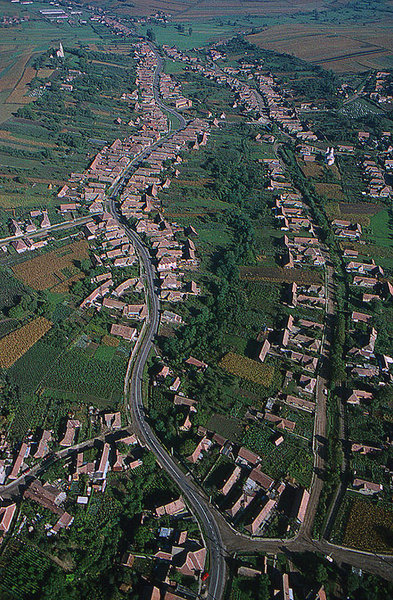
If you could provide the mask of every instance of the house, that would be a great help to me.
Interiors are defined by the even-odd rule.
[[[127,341],[132,341],[136,338],[137,334],[137,330],[134,328],[119,324],[112,324],[110,332],[111,334],[112,335],[120,337]]]
[[[171,385],[169,389],[174,392],[178,391],[179,388],[181,384],[181,381],[179,377],[176,377]]]
[[[177,499],[165,505],[156,508],[155,510],[156,516],[160,517],[167,515],[172,516],[183,512],[187,510],[184,502],[181,496]]]
[[[363,401],[371,401],[373,398],[373,393],[362,390],[352,390],[349,395],[347,399],[347,403],[350,404],[354,405],[358,405]]]
[[[244,489],[248,491],[250,490],[254,490],[258,487],[262,488],[266,491],[272,487],[274,480],[270,477],[264,473],[257,467],[253,469],[249,475],[248,479],[246,480]]]
[[[11,246],[15,249],[15,251],[19,254],[23,253],[29,249],[27,244],[22,240],[19,240],[11,242]]]
[[[15,514],[16,510],[16,504],[14,503],[9,505],[0,507],[0,534],[2,536],[9,531],[10,526]]]
[[[294,506],[294,515],[299,523],[303,523],[305,516],[308,504],[310,498],[310,494],[307,489],[300,488],[297,493],[297,501]]]
[[[42,214],[42,219],[40,225],[41,228],[47,228],[51,226],[47,211],[43,211]]]
[[[190,550],[185,549],[185,551],[176,552],[176,546],[173,553],[174,555],[173,563],[179,572],[186,576],[195,576],[203,572],[206,559],[207,552],[206,548],[197,547]]]
[[[308,400],[291,395],[286,395],[284,398],[284,402],[290,406],[302,410],[312,413],[315,409],[315,403]]]
[[[23,442],[20,447],[18,454],[13,465],[11,473],[9,475],[9,479],[13,480],[18,478],[21,468],[24,463],[24,459],[29,455],[30,449],[29,445]]]
[[[196,407],[198,403],[197,401],[186,397],[181,395],[175,395],[174,398],[174,404],[178,406],[184,406],[189,407],[191,411],[196,412]]]
[[[351,320],[355,323],[366,323],[368,324],[372,319],[372,315],[367,314],[354,311],[353,311],[351,316]]]
[[[106,478],[109,467],[109,463],[110,445],[109,443],[105,442],[103,446],[101,454],[99,458],[96,470],[94,474],[94,480],[105,480]],[[103,492],[106,486],[101,486]]]
[[[193,453],[189,456],[187,458],[188,461],[194,464],[199,460],[203,458],[203,453],[209,450],[212,444],[211,440],[205,436],[202,439],[197,445]]]
[[[35,460],[36,459],[40,459],[47,455],[49,451],[49,442],[51,441],[52,437],[52,432],[48,430],[44,430],[43,432],[36,451],[34,455]]]
[[[272,511],[276,505],[276,500],[272,499],[269,499],[257,515],[250,524],[245,527],[253,536],[257,532],[270,516]]]
[[[74,521],[74,517],[73,517],[68,513],[67,512],[63,512],[63,513],[55,524],[50,531],[54,534],[56,534],[63,528],[69,528],[73,522]]]
[[[184,362],[187,364],[195,367],[199,370],[205,371],[207,369],[208,365],[204,362],[197,359],[191,356]]]
[[[238,480],[239,480],[242,470],[240,466],[235,466],[231,474],[227,479],[222,487],[219,491],[225,496],[228,494]]]
[[[139,304],[133,305],[129,304],[124,306],[123,311],[123,316],[127,318],[141,320],[146,318],[148,313],[147,304]]]
[[[54,486],[49,484],[42,485],[38,480],[34,480],[24,492],[24,497],[29,499],[48,509],[55,514],[63,514],[64,511],[59,507],[66,499],[66,493],[60,490]]]
[[[365,495],[373,495],[378,493],[383,490],[383,485],[365,480],[357,478],[355,478],[352,485],[354,489]]]
[[[260,461],[261,460],[259,456],[253,452],[244,447],[241,447],[238,452],[238,454],[236,459],[236,463],[242,465],[247,466],[251,466],[255,467]]]
[[[62,440],[59,442],[60,446],[67,447],[73,445],[75,436],[77,432],[80,428],[81,424],[79,420],[69,419],[66,426],[66,431]]]
[[[105,308],[112,310],[123,310],[126,305],[124,304],[126,303],[110,298],[105,298],[104,297],[102,305],[104,309]]]
[[[378,367],[371,365],[373,366],[365,367],[355,367],[351,369],[351,374],[363,378],[371,378],[376,377],[379,375],[379,371]]]
[[[357,443],[353,443],[351,446],[351,450],[352,452],[362,454],[362,455],[373,454],[381,451],[381,449],[363,444]]]
[[[232,518],[236,516],[239,511],[246,509],[255,497],[254,493],[250,493],[242,491],[233,504],[230,508],[226,511]]]
[[[278,429],[293,432],[296,426],[296,423],[287,419],[285,419],[277,415],[275,415],[266,411],[265,411],[264,415],[264,419],[269,422],[273,423]]]
[[[103,421],[105,425],[108,429],[121,429],[121,415],[120,411],[115,413],[105,413],[103,417]]]
[[[259,360],[263,363],[266,357],[270,350],[271,345],[267,338],[263,344],[258,356]]]
[[[299,383],[300,387],[302,387],[304,391],[310,394],[313,394],[315,389],[316,383],[316,378],[306,375],[301,375],[299,379]]]

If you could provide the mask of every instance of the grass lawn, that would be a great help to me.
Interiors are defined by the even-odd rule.
[[[181,72],[184,72],[185,66],[185,64],[179,61],[173,61],[169,59],[166,59],[164,67],[164,72],[167,74],[177,74]]]
[[[116,350],[116,347],[112,347],[104,345],[103,346],[99,346],[94,355],[95,359],[100,360],[107,362],[111,361],[113,357]]]
[[[388,210],[383,210],[370,218],[370,225],[371,231],[369,236],[371,242],[379,246],[387,247],[391,247],[393,242],[393,228],[391,218],[389,214]]]

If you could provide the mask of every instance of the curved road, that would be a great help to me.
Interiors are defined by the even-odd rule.
[[[136,357],[129,379],[129,408],[139,435],[146,445],[155,455],[159,463],[166,471],[179,487],[191,510],[202,526],[210,560],[207,596],[208,600],[219,600],[223,597],[226,580],[226,571],[225,552],[219,527],[207,499],[203,497],[199,490],[189,479],[162,445],[146,420],[142,390],[143,374],[154,339],[158,331],[160,316],[160,302],[154,282],[156,274],[148,249],[136,233],[122,222],[115,205],[114,198],[123,184],[126,174],[122,178],[115,186],[109,204],[109,209],[113,217],[124,227],[138,254],[144,269],[146,280],[146,290],[149,308],[148,326]],[[185,127],[186,123],[184,117],[173,109],[165,106],[159,98],[159,76],[163,67],[163,61],[156,51],[153,45],[149,45],[157,57],[158,62],[154,76],[154,97],[160,108],[174,115],[179,121],[179,125],[172,133]],[[154,148],[162,143],[162,139],[137,158],[140,159],[151,152]],[[134,164],[133,160],[129,168]]]
[[[160,304],[158,295],[154,285],[155,271],[151,261],[151,257],[148,250],[139,237],[134,231],[122,223],[139,256],[144,268],[146,280],[147,295],[149,302],[149,317],[148,326],[136,357],[129,381],[129,407],[139,435],[146,445],[155,455],[160,464],[180,488],[192,511],[202,525],[206,541],[210,554],[210,560],[208,598],[212,600],[219,600],[223,597],[226,579],[226,567],[223,544],[220,531],[215,518],[212,513],[209,503],[179,467],[169,453],[165,450],[148,423],[145,414],[142,389],[143,373],[156,334],[158,330],[160,318]],[[115,219],[120,220],[112,199],[109,210]]]

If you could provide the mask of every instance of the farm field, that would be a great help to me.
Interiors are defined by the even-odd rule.
[[[42,387],[46,389],[46,393],[50,395],[53,390],[65,394],[70,394],[78,400],[111,403],[116,407],[122,396],[123,383],[127,364],[127,356],[123,353],[119,355],[117,354],[110,360],[100,352],[97,358],[90,357],[80,349],[74,348],[62,354],[45,378],[42,383]]]
[[[264,282],[268,281],[278,283],[291,283],[295,282],[299,284],[317,284],[322,282],[321,276],[318,272],[304,269],[285,269],[280,267],[250,266],[242,266],[240,269],[240,278],[245,281],[256,282],[260,281]]]
[[[257,384],[262,385],[265,387],[269,387],[272,381],[274,372],[274,368],[269,366],[258,363],[253,360],[235,353],[230,352],[221,359],[219,365],[220,367],[232,374]]]
[[[344,194],[340,185],[332,183],[323,183],[315,182],[314,186],[318,194],[328,199],[333,200],[344,200],[345,198]]]
[[[35,3],[34,6],[28,6],[22,9],[13,7],[15,13],[29,16],[29,22],[24,22],[19,25],[8,28],[3,28],[0,43],[0,92],[6,92],[0,96],[0,123],[8,119],[15,110],[30,100],[24,97],[26,83],[35,75],[30,63],[34,57],[52,47],[58,46],[60,39],[64,46],[69,45],[76,46],[93,42],[100,44],[103,38],[89,25],[74,27],[66,23],[57,24],[48,22],[39,16],[38,9],[48,7],[44,4]],[[9,3],[1,2],[0,8],[5,8],[6,13],[10,14]]]
[[[12,267],[15,276],[34,289],[39,290],[44,290],[52,288],[56,291],[65,292],[68,288],[68,284],[75,281],[75,277],[82,276],[80,272],[75,265],[75,261],[88,258],[88,244],[85,240],[81,240],[48,252],[22,262]]]
[[[298,483],[307,487],[311,480],[313,464],[312,455],[308,450],[305,442],[288,434],[284,435],[285,439],[283,443],[277,448],[272,441],[273,432],[269,427],[258,424],[249,428],[245,433],[242,440],[243,445],[255,452],[262,458],[261,466],[262,470],[274,478],[282,478],[288,476],[293,477]]]
[[[6,335],[0,339],[0,368],[9,368],[20,358],[41,338],[51,329],[53,323],[42,317],[38,317],[38,318],[16,330]]]
[[[326,0],[295,0],[289,4],[280,0],[262,0],[257,3],[250,0],[245,0],[241,3],[235,0],[203,0],[199,2],[195,0],[134,0],[133,3],[124,7],[118,0],[112,0],[109,5],[112,9],[116,8],[117,13],[137,16],[153,14],[160,10],[171,14],[176,21],[197,20],[225,16],[236,16],[242,23],[252,18],[251,15],[273,15],[294,14],[307,10],[319,10],[328,8],[330,3]],[[96,6],[108,6],[108,2],[101,0],[95,0],[88,4]]]
[[[393,548],[392,540],[393,530],[393,512],[374,504],[366,500],[360,499],[353,501],[350,511],[344,537],[344,544],[361,550],[377,552],[391,552]]]
[[[349,24],[341,25],[336,23],[308,24],[285,24],[268,28],[262,32],[247,37],[248,41],[264,48],[290,54],[310,62],[338,72],[353,71],[354,72],[393,66],[393,45],[392,30],[393,22],[390,18],[386,23],[379,22],[369,23],[367,27]]]
[[[393,226],[391,221],[391,217],[387,209],[385,209],[372,216],[370,220],[370,225],[371,231],[369,235],[370,241],[378,246],[387,247],[391,247],[393,239]]]

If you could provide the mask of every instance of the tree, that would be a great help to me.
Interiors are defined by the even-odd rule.
[[[147,29],[146,33],[146,37],[151,41],[154,42],[156,38],[154,31],[151,29]]]

